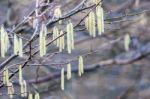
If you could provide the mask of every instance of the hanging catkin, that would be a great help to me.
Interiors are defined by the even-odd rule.
[[[96,10],[97,22],[98,33],[100,36],[103,32],[104,34],[104,12],[102,7],[100,6],[102,5],[100,5],[96,7]]]
[[[13,97],[14,91],[14,89],[13,85],[10,81],[7,86],[7,92],[9,96],[10,99],[14,98]]]
[[[71,64],[69,62],[67,65],[67,78],[68,80],[71,79]]]
[[[28,98],[29,99],[33,99],[33,97],[32,93],[29,93]]]
[[[96,28],[95,24],[96,26],[95,21],[95,14],[92,10],[92,12],[90,12],[88,20],[89,20],[88,25],[89,23],[88,27],[89,25],[89,33],[92,37],[96,37]]]
[[[64,90],[64,68],[62,68],[61,71],[61,90]]]
[[[23,47],[22,40],[23,39],[19,38],[19,56],[22,57],[23,57]]]
[[[5,57],[5,55],[9,47],[9,41],[8,34],[5,30],[3,26],[2,25],[0,33],[1,39],[0,37],[1,41],[0,39],[1,45],[1,57]]]
[[[21,97],[27,97],[27,85],[25,80],[23,80],[20,85],[21,89]]]
[[[18,55],[18,48],[19,50],[18,46],[19,44],[18,43],[18,39],[16,35],[14,33],[14,55]]]
[[[86,17],[85,22],[85,26],[88,31],[89,29],[89,17]]]
[[[60,31],[60,35],[62,35],[59,39],[59,52],[63,52],[61,51],[65,48],[64,39],[63,31]]]
[[[73,24],[70,22],[71,23],[67,24],[67,49],[68,53],[71,53],[71,50],[74,49],[74,37],[73,28]]]
[[[57,18],[61,18],[62,17],[62,13],[59,5],[54,11],[54,17]],[[60,20],[59,23],[60,24],[63,22]]]
[[[21,84],[23,80],[22,70],[22,66],[20,64],[19,66],[19,74],[18,72],[19,76],[19,83]]]
[[[130,39],[130,35],[128,34],[127,33],[124,37],[124,45],[125,51],[129,51]]]
[[[40,57],[43,57],[46,53],[46,41],[47,29],[45,25],[46,24],[42,24],[42,25],[39,37],[39,47]]]
[[[9,72],[7,68],[4,68],[3,75],[3,83],[4,85],[8,85],[9,81]]]
[[[34,98],[35,99],[40,99],[40,96],[38,92],[36,92]]]
[[[23,57],[23,52],[22,39],[17,37],[14,33],[14,55],[20,55],[18,56]]]
[[[55,38],[56,39],[59,35],[59,31],[57,27],[55,26],[53,29],[53,41],[54,39],[55,41],[54,42],[55,45],[58,46],[60,45],[58,44],[59,42],[58,38],[56,41]]]
[[[81,76],[84,72],[84,68],[83,57],[81,56],[79,56],[78,63],[78,75]]]

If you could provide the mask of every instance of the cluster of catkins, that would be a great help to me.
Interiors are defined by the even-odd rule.
[[[18,82],[19,80],[20,90],[20,96],[23,97],[28,97],[28,99],[36,99],[40,99],[40,96],[38,92],[35,92],[34,98],[33,98],[33,94],[29,92],[28,92],[27,88],[27,84],[25,80],[24,81],[22,71],[22,67],[21,64],[18,68],[19,72],[19,78]],[[13,85],[13,84],[9,79],[9,72],[8,68],[4,68],[3,75],[3,83],[7,88],[7,93],[10,99],[14,98],[15,92]]]

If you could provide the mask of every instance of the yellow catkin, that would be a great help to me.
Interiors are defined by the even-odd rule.
[[[40,57],[43,57],[46,53],[46,38],[47,32],[47,28],[43,23],[42,25],[39,38],[39,52],[40,50],[39,54],[40,52]]]
[[[40,32],[39,39],[39,49],[40,57],[44,56],[43,55],[43,36],[42,32]]]
[[[56,45],[58,48],[60,44],[58,43],[60,43],[59,40],[61,39],[58,38],[56,41]],[[59,31],[60,30],[56,29],[56,38],[59,37],[60,34],[59,35]]]
[[[4,44],[5,46],[4,41],[4,37],[3,28],[1,26],[1,57],[5,57],[4,50]]]
[[[67,64],[67,78],[68,80],[71,79],[71,64],[69,64],[71,63]]]
[[[68,53],[71,53],[71,41],[70,34],[69,23],[67,26],[67,49]]]
[[[33,99],[33,97],[32,93],[29,93],[28,98],[29,99]]]
[[[47,28],[45,24],[42,24],[43,37],[43,53],[45,56],[46,52],[46,40],[47,32]]]
[[[35,99],[40,99],[40,96],[38,92],[36,92],[34,98]]]
[[[19,38],[19,56],[22,57],[23,57],[23,47],[22,40],[23,39]]]
[[[79,56],[78,65],[78,75],[81,76],[84,72],[84,68],[83,57],[81,56]]]
[[[22,70],[22,66],[20,64],[19,67],[19,83],[21,84],[23,80]]]
[[[3,84],[6,85],[8,84],[9,80],[9,73],[8,69],[4,68],[3,75]]]
[[[96,32],[95,19],[95,13],[94,12],[90,12],[89,16],[88,20],[89,18],[89,23],[88,21],[89,25],[89,34],[94,37],[96,37]]]
[[[71,23],[67,24],[67,49],[68,53],[71,53],[71,50],[74,49],[74,37],[73,28],[73,24],[70,22]]]
[[[86,17],[85,22],[85,26],[88,31],[89,31],[89,17]]]
[[[54,11],[54,17],[58,18],[62,17],[62,14],[60,6],[58,6]],[[60,24],[63,22],[60,20],[59,23]]]
[[[58,46],[59,44],[58,45],[59,40],[57,40],[59,39],[55,40],[59,35],[59,29],[55,26],[53,29],[53,39],[54,41],[55,39],[54,44]]]
[[[124,37],[124,47],[126,51],[129,51],[130,37],[129,33],[128,35],[127,33]]]
[[[9,45],[8,46],[9,41],[8,34],[4,29],[4,33],[5,37],[4,35],[4,40],[5,48],[4,46],[5,50],[5,54],[7,52]]]
[[[63,31],[60,31],[60,35],[62,35],[59,40],[59,52],[63,52],[61,51],[65,48],[64,39]]]
[[[27,97],[27,87],[26,82],[27,81],[23,80],[20,85],[21,87],[21,97]]]
[[[0,33],[1,37],[1,42],[0,40],[1,44],[1,57],[5,57],[5,55],[8,49],[9,45],[9,41],[8,34],[5,30],[3,26],[2,25]]]
[[[70,21],[70,28],[71,40],[71,48],[74,49],[74,34],[73,25]]]
[[[7,92],[9,96],[10,99],[12,99],[13,98],[14,90],[13,84],[10,82],[9,81],[7,88]]]
[[[6,70],[4,68],[3,75],[3,80],[2,80],[4,85],[6,85]]]
[[[99,4],[99,7],[98,5],[96,9],[97,23],[98,33],[100,36],[103,32],[104,34],[104,13],[103,9]]]
[[[19,49],[19,42],[17,37],[14,33],[14,55],[18,55]]]
[[[61,71],[61,90],[64,90],[64,68],[62,68]]]

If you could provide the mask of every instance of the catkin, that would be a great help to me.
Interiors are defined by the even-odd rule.
[[[18,55],[18,48],[19,50],[18,45],[18,39],[16,35],[14,33],[14,55]]]
[[[62,13],[59,5],[54,11],[54,16],[55,18],[59,18],[62,17]],[[63,22],[60,20],[59,23],[60,24]]]
[[[81,76],[84,72],[84,68],[83,57],[81,56],[79,56],[78,63],[78,75]]]
[[[63,52],[62,51],[65,47],[64,41],[65,43],[64,38],[63,31],[60,31],[60,35],[62,35],[59,39],[59,52]]]
[[[53,40],[55,40],[54,42],[55,45],[59,46],[59,40],[57,39],[56,41],[55,39],[59,36],[59,31],[57,27],[55,26],[53,29]]]
[[[71,64],[69,64],[71,63],[67,64],[67,78],[68,80],[71,79]]]
[[[89,29],[89,17],[86,17],[85,22],[85,26],[88,31]]]
[[[130,37],[129,33],[128,35],[127,33],[124,37],[124,47],[126,51],[129,51]]]
[[[9,73],[8,69],[4,68],[3,75],[3,83],[4,85],[8,85],[9,81]]]
[[[94,12],[90,12],[89,16],[88,20],[89,18],[89,23],[88,21],[89,25],[88,24],[89,27],[89,32],[92,37],[96,37],[96,32],[95,19],[95,13]]]
[[[21,97],[27,97],[27,85],[25,80],[23,80],[20,85],[21,87]]]
[[[39,38],[39,45],[40,57],[43,57],[46,53],[46,41],[47,29],[45,25],[46,24],[42,24],[42,25]]]
[[[29,93],[28,98],[29,99],[33,99],[33,97],[32,93]]]
[[[5,57],[5,55],[9,47],[9,41],[8,34],[5,30],[3,26],[1,28],[1,34],[0,32],[1,38],[1,42],[0,40],[1,44],[1,57]]]
[[[22,39],[17,37],[14,33],[14,55],[20,55],[18,56],[23,57],[23,50]]]
[[[68,53],[71,53],[71,50],[74,49],[74,37],[73,28],[73,24],[70,22],[71,23],[67,24],[67,49]]]
[[[22,70],[22,66],[20,64],[19,66],[19,74],[18,72],[19,76],[19,83],[21,84],[23,80]]]
[[[61,71],[61,90],[64,90],[64,68],[62,68]]]
[[[22,40],[23,39],[19,38],[19,56],[22,57],[23,57],[23,47]]]
[[[100,36],[103,32],[104,34],[104,13],[103,9],[100,5],[96,7],[96,10],[97,22],[98,33]]]
[[[13,98],[14,90],[13,84],[10,82],[9,81],[7,88],[7,92],[9,96],[10,99],[12,99]]]
[[[40,99],[40,96],[38,92],[37,91],[34,97],[34,99]]]

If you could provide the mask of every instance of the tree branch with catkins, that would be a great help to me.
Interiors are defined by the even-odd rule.
[[[40,66],[51,67],[51,64],[29,64],[29,63],[37,59],[44,59],[47,57],[49,60],[48,54],[51,56],[55,56],[56,52],[58,54],[66,53],[67,55],[71,55],[76,48],[74,47],[78,44],[88,40],[93,39],[110,36],[113,30],[110,30],[108,34],[105,34],[105,31],[108,32],[104,24],[115,24],[116,20],[118,23],[120,22],[128,17],[132,17],[137,16],[144,13],[148,13],[150,11],[144,11],[136,13],[131,13],[115,17],[110,17],[104,18],[105,15],[109,15],[109,12],[103,11],[102,1],[97,0],[89,5],[87,6],[88,0],[83,0],[76,6],[72,10],[61,12],[61,7],[59,4],[53,3],[53,0],[42,2],[42,3],[36,0],[36,5],[35,9],[28,14],[24,19],[13,28],[9,31],[5,31],[9,33],[8,38],[13,37],[14,45],[14,53],[0,64],[0,75],[2,75],[6,68],[9,69],[15,68],[12,73],[7,75],[10,79],[14,77],[20,71],[17,65],[21,65],[21,69],[28,68],[33,65],[34,66]],[[87,56],[101,50],[101,48],[94,50],[93,49],[89,52],[71,59],[63,63],[58,64],[62,69],[61,73],[60,71],[53,74],[50,73],[43,77],[40,77],[26,81],[24,85],[33,83],[41,83],[60,77],[64,80],[65,73],[70,80],[71,76],[70,73],[74,72],[74,73],[78,72],[79,76],[80,76],[85,72],[96,70],[98,67],[114,64],[126,64],[131,63],[145,57],[150,54],[148,46],[149,44],[141,46],[141,48],[130,52],[129,44],[133,41],[130,39],[130,35],[127,34],[124,39],[121,37],[115,40],[109,41],[111,42],[106,43],[107,46],[111,45],[122,40],[124,40],[124,47],[127,52],[117,56],[111,59],[106,60],[96,63],[91,66],[84,66],[84,56]],[[74,39],[76,34],[75,33],[75,29],[81,28],[81,26],[85,26],[82,32],[90,32],[87,38],[80,40]],[[24,40],[24,35],[22,31],[26,28],[20,28],[25,25],[27,25],[32,33],[28,39]],[[78,14],[82,14],[82,13],[86,13],[76,24],[70,19]],[[78,60],[79,58],[79,64],[78,68],[74,68],[71,66],[70,62]],[[19,57],[20,59],[22,56],[24,61],[17,64],[9,65]],[[47,52],[47,48],[52,45],[56,48],[56,51],[49,53]],[[62,81],[61,86],[62,90],[64,90],[64,81]],[[133,54],[136,53],[136,55],[132,57],[125,55]],[[6,48],[2,49],[2,53],[6,52],[7,45]],[[20,84],[16,81],[12,81],[12,84]],[[0,84],[0,88],[5,86],[3,82]],[[7,36],[5,36],[4,43],[7,41]],[[64,70],[65,66],[71,69]],[[22,95],[26,97],[28,95],[24,94]],[[3,58],[6,55],[2,54]],[[120,9],[124,9],[124,6],[121,8]],[[120,11],[119,8],[116,12]],[[122,29],[121,25],[119,29]],[[48,29],[52,29],[49,32]],[[133,25],[135,20],[133,20]],[[140,52],[144,50],[144,52]]]

